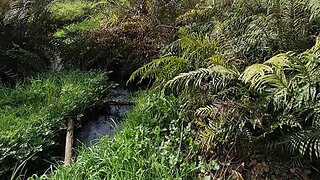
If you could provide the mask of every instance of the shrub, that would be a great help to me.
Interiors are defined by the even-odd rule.
[[[46,7],[49,3],[48,1],[36,0],[27,1],[17,0],[5,0],[0,4],[1,8],[0,15],[0,56],[1,60],[0,65],[0,83],[13,84],[20,80],[40,72],[43,72],[49,69],[52,52],[48,47],[48,35],[52,30],[52,25]]]
[[[266,126],[264,135],[268,135],[267,140],[271,141],[272,146],[278,148],[282,146],[290,152],[297,153],[303,156],[307,155],[311,158],[315,157],[320,159],[319,127],[320,127],[318,106],[319,90],[319,80],[320,48],[320,39],[318,36],[316,45],[311,49],[299,54],[293,52],[283,53],[275,56],[262,64],[255,64],[248,67],[244,72],[241,77],[244,82],[250,84],[250,88],[258,93],[261,97],[260,101],[266,103],[265,107],[270,107],[266,110],[270,113],[270,119],[262,123]],[[280,131],[282,135],[276,135]],[[274,137],[269,140],[268,137]]]
[[[99,27],[93,30],[92,27],[97,25],[99,18],[89,19],[79,23],[67,26],[56,32],[53,42],[57,51],[60,52],[61,62],[65,68],[79,68],[84,70],[93,69],[102,69],[110,71],[114,71],[114,76],[118,79],[126,79],[134,69],[149,61],[153,57],[157,55],[158,51],[162,45],[163,40],[162,40],[149,18],[136,16],[137,17],[127,17],[127,19],[120,20],[117,22],[112,22],[108,19],[99,22]]]

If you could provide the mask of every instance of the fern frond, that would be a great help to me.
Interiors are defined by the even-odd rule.
[[[288,63],[295,54],[295,53],[290,51],[290,52],[279,54],[269,59],[268,61],[264,62],[264,64],[269,64],[273,66],[274,67],[283,67],[288,66]]]
[[[260,91],[266,86],[280,88],[280,87],[287,88],[288,88],[288,81],[286,77],[285,72],[286,68],[290,66],[288,63],[293,58],[294,54],[293,52],[287,52],[289,53],[285,53],[277,55],[273,57],[264,63],[262,64],[255,64],[250,66],[241,74],[240,78],[243,82],[248,83],[250,83],[250,88]]]
[[[209,58],[211,56],[218,53],[219,51],[219,42],[210,36],[205,34],[197,33],[189,33],[191,34],[185,33],[181,38],[162,49],[161,55],[165,57],[168,56],[175,56],[180,57],[186,60],[190,66],[191,66],[195,69],[197,69],[206,66],[206,61],[203,61]]]
[[[310,20],[312,20],[316,18],[320,17],[320,1],[316,0],[310,0],[309,3],[309,7],[311,11],[311,15]]]
[[[31,16],[31,12],[30,9],[32,5],[33,2],[30,0],[19,0],[15,1],[11,1],[11,4],[10,2],[11,9],[6,12],[5,15],[4,21],[7,23],[12,23],[13,21],[17,21],[18,23],[22,23],[26,22],[29,17]]]
[[[238,143],[234,141],[236,139],[247,140],[251,138],[251,134],[245,127],[247,120],[244,114],[247,112],[248,108],[234,102],[230,101],[223,101],[216,99],[213,104],[198,109],[195,114],[196,118],[198,124],[202,125],[203,130],[199,132],[198,142],[200,143],[201,148],[207,150],[221,146],[224,148],[234,143]],[[207,121],[200,121],[204,119]]]
[[[140,77],[140,83],[143,79],[150,78],[156,78],[159,73],[161,73],[161,68],[167,65],[172,64],[179,66],[179,64],[186,64],[186,60],[185,59],[173,56],[169,56],[171,57],[166,57],[158,59],[156,59],[146,64],[140,68],[133,72],[127,83],[135,81],[137,77]],[[172,68],[176,68],[178,67],[174,67]]]
[[[197,109],[195,113],[195,116],[208,117],[215,117],[217,113],[218,109],[216,106],[212,105],[208,105],[208,106]]]
[[[225,61],[222,57],[221,55],[212,55],[212,56],[208,58],[208,64],[211,65],[220,65],[224,67],[227,67],[227,63]]]
[[[259,138],[267,136],[268,134],[272,134],[275,130],[281,130],[285,128],[297,128],[301,129],[302,128],[301,123],[302,120],[296,119],[298,118],[294,116],[289,114],[284,114],[279,116],[279,119],[278,119],[270,124],[268,128]]]
[[[288,135],[277,142],[275,142],[273,146],[275,147],[279,146],[283,146],[285,149],[289,150],[292,154],[297,153],[298,153],[302,156],[308,156],[311,158],[313,157],[320,158],[320,134],[319,130],[305,130],[294,134]]]
[[[193,9],[189,11],[188,11],[185,13],[181,15],[176,18],[176,22],[179,24],[189,24],[189,23],[197,21],[202,19],[202,17],[206,15],[206,11],[204,10],[197,9]]]
[[[273,72],[273,70],[270,66],[263,64],[253,64],[245,69],[245,71],[241,74],[240,78],[243,82],[247,84],[250,83],[250,88],[254,89],[258,89],[257,84],[260,80],[263,77],[267,74],[269,74]]]
[[[184,91],[192,91],[196,89],[201,87],[203,84],[203,82],[211,82],[213,88],[217,90],[220,89],[226,85],[227,85],[228,80],[229,81],[237,76],[236,72],[230,69],[224,67],[220,65],[215,65],[208,68],[201,68],[197,70],[188,72],[189,73],[182,73],[166,83],[165,87],[172,88],[176,88],[177,91],[181,90]]]

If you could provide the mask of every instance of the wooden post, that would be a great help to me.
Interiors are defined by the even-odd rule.
[[[65,158],[64,163],[66,166],[70,164],[72,157],[73,138],[74,128],[74,118],[70,118],[68,119],[67,128],[66,140],[65,151]]]

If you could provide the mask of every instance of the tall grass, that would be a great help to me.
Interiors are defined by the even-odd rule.
[[[143,93],[138,96],[134,110],[128,115],[123,131],[119,132],[113,139],[106,137],[96,146],[82,149],[75,163],[68,167],[59,166],[58,170],[49,175],[43,176],[39,179],[47,179],[60,180],[75,179],[79,180],[83,179],[165,179],[196,179],[198,170],[197,164],[188,160],[186,153],[186,139],[192,138],[190,131],[186,128],[181,128],[184,116],[180,113],[181,102],[176,98],[171,96],[167,97],[162,96],[158,93]]]
[[[0,87],[0,155],[0,177],[4,175],[7,171],[12,171],[15,165],[19,164],[32,155],[32,161],[43,160],[48,157],[52,152],[51,148],[56,147],[60,130],[65,127],[65,120],[70,117],[76,118],[83,110],[98,102],[101,97],[105,94],[109,86],[106,81],[106,75],[103,73],[73,71],[68,73],[52,74],[42,77],[35,78],[25,85],[20,85],[13,89]]]

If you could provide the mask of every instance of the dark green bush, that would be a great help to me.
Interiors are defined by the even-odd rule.
[[[131,72],[136,68],[149,61],[156,56],[163,42],[157,31],[156,27],[152,24],[151,20],[146,17],[142,17],[136,16],[113,23],[106,19],[102,22],[96,21],[98,26],[95,30],[91,29],[78,30],[81,29],[82,24],[78,24],[74,26],[70,26],[68,30],[57,32],[56,35],[60,33],[65,35],[58,37],[57,35],[53,40],[56,50],[60,52],[61,61],[65,68],[69,68],[72,67],[86,70],[91,69],[102,69],[114,72],[114,77],[117,77],[117,80],[128,78]],[[90,26],[90,23],[86,23],[84,28]],[[77,30],[73,32],[72,28],[76,28]],[[93,20],[92,24],[96,24]]]
[[[49,69],[53,54],[49,47],[49,35],[53,29],[53,25],[46,7],[50,1],[34,0],[30,1],[12,0],[4,0],[0,5],[0,82],[3,83],[12,85],[18,81],[21,81],[25,78],[40,72],[44,72]]]

